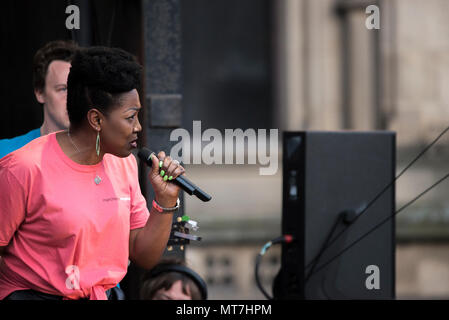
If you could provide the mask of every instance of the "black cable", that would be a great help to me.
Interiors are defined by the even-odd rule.
[[[263,256],[264,256],[267,251],[273,244],[284,243],[290,243],[294,241],[294,237],[290,235],[285,235],[276,238],[270,241],[265,244],[256,258],[255,269],[255,277],[256,283],[258,287],[266,298],[269,300],[273,300],[273,299],[266,291],[263,287],[258,274],[259,266]]]
[[[372,206],[383,194],[385,192],[397,181],[400,176],[401,176],[421,157],[449,130],[449,126],[441,132],[439,136],[435,139],[416,156],[400,173],[400,174],[395,177],[386,187],[384,187],[382,191],[376,195],[360,213],[355,219],[352,224],[354,224],[358,218]],[[310,266],[316,265],[317,260],[324,252],[328,248],[333,245],[336,241],[344,232],[348,230],[350,226],[344,229],[339,233],[337,235],[334,239],[330,240],[328,245],[322,248],[315,258],[314,258],[305,266],[306,271]]]
[[[445,180],[445,179],[449,177],[449,173],[446,174],[446,175],[431,186],[425,190],[412,200],[405,205],[403,206],[393,214],[388,217],[382,221],[366,233],[364,234],[355,241],[345,248],[339,253],[315,270],[314,274],[315,273],[321,270],[331,263],[345,252],[348,250],[360,241],[381,226],[390,219],[412,204],[422,196],[429,191]]]
[[[256,258],[255,273],[256,284],[267,300],[272,300],[273,298],[267,293],[263,287],[259,277],[258,275],[258,271],[261,260],[263,256],[264,255],[258,254]]]
[[[336,220],[331,230],[331,232],[329,232],[327,237],[320,250],[320,251],[314,260],[314,262],[311,269],[307,275],[305,279],[305,283],[307,283],[309,280],[312,274],[327,246],[337,227],[342,219],[342,217],[343,216],[339,215]]]

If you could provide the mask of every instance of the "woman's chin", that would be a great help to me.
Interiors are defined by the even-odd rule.
[[[112,153],[113,155],[121,158],[125,158],[129,156],[132,152],[133,149],[122,149],[122,150],[115,152]]]

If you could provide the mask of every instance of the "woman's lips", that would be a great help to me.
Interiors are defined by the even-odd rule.
[[[133,141],[130,143],[133,148],[137,148],[137,140]]]

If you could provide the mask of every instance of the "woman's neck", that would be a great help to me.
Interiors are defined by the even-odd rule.
[[[80,164],[85,165],[93,165],[97,164],[102,161],[104,154],[100,149],[99,155],[97,155],[96,148],[96,132],[92,130],[82,128],[78,129],[69,128],[68,130],[63,132],[63,141],[65,140],[65,145],[67,152],[66,154],[74,161]]]

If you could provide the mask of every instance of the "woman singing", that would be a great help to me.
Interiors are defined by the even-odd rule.
[[[129,259],[147,270],[155,265],[161,256],[169,238],[173,212],[179,205],[178,197],[179,187],[169,181],[184,173],[184,169],[162,151],[152,157],[153,165],[149,177],[155,196],[150,212],[139,187],[137,163],[131,152],[137,145],[138,134],[142,129],[138,119],[138,113],[141,108],[138,92],[142,67],[124,50],[99,47],[80,50],[74,57],[68,78],[67,109],[71,125],[69,130],[54,133],[38,138],[0,160],[0,299],[107,299],[108,289],[115,287],[126,274]]]

